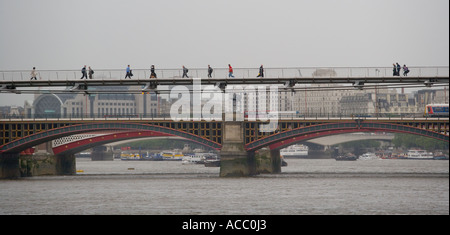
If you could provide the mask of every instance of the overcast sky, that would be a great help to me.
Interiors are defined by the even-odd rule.
[[[235,67],[258,67],[263,64],[267,67],[335,66],[391,66],[393,62],[415,66],[449,65],[449,0],[245,0],[60,0],[0,0],[0,70],[30,70],[34,65],[39,69],[80,69],[85,64],[97,69],[124,69],[128,63],[134,68],[148,69],[154,63],[158,68],[205,67],[210,64],[214,67],[225,67],[229,62]],[[0,105],[15,104],[8,99],[11,95],[0,94]],[[23,95],[14,95],[17,105],[23,105]]]

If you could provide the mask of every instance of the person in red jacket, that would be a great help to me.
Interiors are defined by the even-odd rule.
[[[233,71],[233,69],[231,65],[229,64],[228,63],[229,69],[229,77],[228,75],[229,78],[232,77],[234,78]]]

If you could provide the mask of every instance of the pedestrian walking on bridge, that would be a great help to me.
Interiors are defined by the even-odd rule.
[[[399,63],[397,61],[396,65],[397,71],[397,76],[400,76],[401,67]]]
[[[404,71],[403,75],[406,76],[407,76],[410,71],[408,67],[404,64],[403,67],[403,71]]]
[[[88,68],[89,74],[89,79],[93,79],[93,75],[94,73],[93,69],[89,66],[89,70]]]
[[[264,78],[264,69],[262,64],[259,69],[259,73],[257,77],[261,77]]]
[[[32,79],[37,80],[36,76],[37,77],[36,71],[34,66],[33,68],[30,75],[31,75],[31,79],[29,80],[34,80]]]
[[[189,78],[188,74],[186,73],[188,73],[188,69],[183,65],[182,67],[183,69],[183,73],[182,78],[186,78],[185,77]]]
[[[233,71],[233,69],[231,65],[229,64],[228,63],[229,69],[229,73],[228,77],[230,78],[230,77],[234,78]]]
[[[133,76],[132,71],[130,67],[130,65],[128,65],[128,67],[126,69],[126,73],[125,80],[127,77],[131,79],[131,76]]]
[[[212,74],[213,70],[209,64],[208,66],[208,78],[212,78]]]
[[[397,76],[397,69],[395,63],[393,65],[393,76]]]
[[[86,65],[82,68],[81,73],[82,71],[82,77],[79,79],[87,78],[85,79],[89,78],[87,76]]]
[[[157,76],[155,72],[155,67],[153,64],[151,67],[151,73],[150,78],[157,78]]]

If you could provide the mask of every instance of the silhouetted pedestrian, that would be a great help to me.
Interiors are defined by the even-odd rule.
[[[393,65],[393,76],[397,76],[397,69],[395,63]]]
[[[87,78],[85,79],[89,78],[87,76],[86,65],[82,68],[81,73],[82,71],[82,77],[79,79]]]
[[[182,78],[186,78],[185,77],[189,78],[188,74],[188,70],[183,64],[182,69],[183,67],[183,73]]]
[[[213,70],[209,64],[208,66],[208,78],[212,78],[212,74]]]
[[[93,75],[94,73],[93,69],[91,69],[90,65],[88,71],[89,69],[89,79],[93,79]]]
[[[155,67],[153,64],[151,67],[151,73],[150,78],[157,78],[157,76],[155,72]]]
[[[396,65],[397,71],[397,76],[400,76],[400,73],[401,67],[398,63],[397,61]]]
[[[262,77],[263,79],[264,75],[264,69],[262,64],[259,69],[259,73],[257,77]]]

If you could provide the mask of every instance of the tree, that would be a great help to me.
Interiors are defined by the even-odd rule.
[[[425,149],[428,151],[443,150],[447,150],[448,152],[449,144],[443,141],[436,140],[432,138],[424,137],[418,135],[406,134],[396,134],[392,142],[394,142],[393,143],[395,147],[412,148],[420,148]]]

